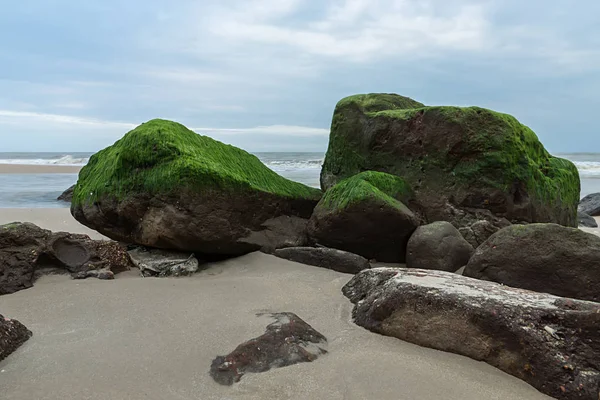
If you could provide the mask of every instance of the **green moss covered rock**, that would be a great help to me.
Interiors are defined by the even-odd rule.
[[[366,171],[339,182],[327,191],[315,209],[308,226],[309,236],[314,243],[354,253],[370,259],[387,262],[404,262],[406,255],[406,245],[410,236],[419,224],[419,218],[404,204],[411,201],[413,194],[408,184],[400,177],[380,172]]]
[[[178,123],[156,119],[143,124],[128,133],[113,145],[95,154],[81,171],[74,190],[71,211],[77,220],[107,236],[117,240],[161,248],[222,254],[241,254],[258,248],[257,244],[247,243],[244,239],[264,230],[264,224],[274,219],[285,225],[286,218],[308,218],[321,196],[320,190],[287,180],[266,167],[258,158],[240,149],[197,134]]]
[[[511,222],[553,222],[568,226],[576,226],[576,209],[579,198],[580,184],[577,169],[570,161],[551,156],[542,145],[533,131],[520,123],[512,116],[477,107],[426,107],[405,97],[387,94],[370,94],[347,97],[338,103],[333,116],[329,145],[321,175],[322,189],[329,189],[339,181],[366,170],[382,171],[402,177],[414,190],[416,209],[427,222],[447,220],[460,227],[475,222],[480,216],[475,217],[473,210],[487,214],[486,219],[505,219]]]

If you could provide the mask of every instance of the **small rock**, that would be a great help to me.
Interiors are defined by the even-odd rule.
[[[594,193],[584,197],[580,202],[578,208],[578,212],[584,213],[593,216],[600,216],[600,193]]]
[[[579,225],[580,227],[597,228],[598,226],[597,222],[596,221],[593,217],[587,214],[582,212],[578,212],[578,217]]]
[[[138,247],[128,251],[129,256],[136,267],[138,267],[142,276],[156,276],[160,277],[173,276],[184,276],[196,273],[199,267],[199,263],[194,254],[170,251],[158,249],[151,249],[142,247]]]
[[[312,247],[292,247],[274,251],[275,256],[300,263],[325,268],[344,273],[355,274],[365,269],[369,269],[370,265],[369,261],[363,257],[355,254],[340,250],[323,247],[314,248]]]

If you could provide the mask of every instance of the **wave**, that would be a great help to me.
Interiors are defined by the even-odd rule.
[[[573,162],[579,171],[581,177],[600,177],[600,162],[594,161],[573,161]]]
[[[261,160],[266,166],[275,171],[281,171],[304,170],[320,170],[324,160],[322,159],[311,159],[309,160]]]
[[[89,158],[81,157],[75,157],[71,155],[65,155],[58,158],[30,158],[32,159],[24,158],[4,159],[0,159],[0,164],[27,165],[53,165],[76,166],[82,166],[87,164]]]

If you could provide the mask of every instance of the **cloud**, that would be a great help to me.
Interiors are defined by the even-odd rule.
[[[269,126],[260,126],[252,128],[193,128],[191,129],[199,133],[211,136],[213,134],[221,134],[225,135],[230,134],[242,134],[249,135],[254,134],[275,135],[285,137],[327,137],[329,134],[329,129],[314,128],[298,126],[278,125],[273,125]]]
[[[82,125],[92,127],[105,127],[131,129],[135,127],[135,125],[130,123],[126,123],[100,120],[91,118],[78,117],[74,116],[22,111],[0,110],[0,122],[13,122],[20,123],[24,120],[28,123],[46,123],[70,125]]]

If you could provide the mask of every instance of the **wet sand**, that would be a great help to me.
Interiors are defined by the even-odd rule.
[[[0,174],[26,174],[30,173],[34,174],[53,173],[77,173],[81,170],[82,166],[51,165],[33,165],[11,164],[0,164]]]
[[[48,276],[38,280],[33,288],[0,298],[0,313],[23,322],[35,335],[16,352],[0,363],[0,390],[4,400],[43,399],[51,400],[200,399],[336,399],[451,400],[550,399],[525,383],[486,364],[457,355],[424,348],[367,331],[351,323],[351,304],[339,290],[352,276],[286,261],[259,252],[212,265],[196,276],[185,278],[140,278],[134,271],[119,275],[115,281],[75,281],[63,276]],[[227,387],[216,384],[208,374],[211,362],[218,355],[226,355],[242,342],[262,334],[270,319],[255,315],[262,312],[294,312],[329,339],[329,353],[313,362],[244,376],[240,383]],[[87,233],[86,229],[70,217],[67,210],[27,210],[20,214],[0,209],[0,223],[16,219],[32,221],[50,229]]]

